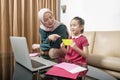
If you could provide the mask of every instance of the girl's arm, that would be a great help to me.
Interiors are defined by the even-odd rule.
[[[72,48],[82,55],[82,56],[87,57],[88,53],[89,53],[88,48],[88,46],[83,46],[83,50],[82,50],[77,46],[75,42],[74,41],[71,45]]]

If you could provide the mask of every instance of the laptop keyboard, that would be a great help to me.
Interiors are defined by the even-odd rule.
[[[44,64],[43,64],[34,60],[31,60],[32,66],[34,68],[36,68],[41,67],[46,65]]]

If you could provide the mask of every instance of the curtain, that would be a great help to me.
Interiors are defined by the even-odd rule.
[[[59,0],[0,0],[0,64],[0,80],[8,80],[12,79],[14,64],[14,59],[13,52],[11,46],[9,37],[12,36],[23,36],[27,38],[28,46],[30,52],[32,52],[32,44],[35,43],[40,43],[39,27],[40,23],[38,22],[38,18],[37,14],[38,10],[45,7],[51,9],[53,11],[54,15],[57,20],[59,19],[58,12],[59,14],[59,8],[58,6]],[[38,51],[39,53],[39,50]]]

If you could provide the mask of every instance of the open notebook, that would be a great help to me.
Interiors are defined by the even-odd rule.
[[[57,63],[47,60],[39,56],[30,57],[29,54],[29,52],[26,39],[25,37],[20,37],[10,36],[10,39],[13,51],[16,62],[17,62],[25,67],[31,71],[37,71],[43,69],[48,68],[56,64],[57,64]]]

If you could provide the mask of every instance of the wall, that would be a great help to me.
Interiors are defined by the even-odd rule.
[[[60,5],[60,21],[66,24],[69,29],[69,24],[72,18],[76,16],[78,16],[82,17],[85,21],[85,30],[88,31],[95,31],[93,30],[100,31],[107,31],[116,30],[120,30],[120,4],[119,6],[120,0],[61,0]],[[66,11],[66,13],[63,13],[61,9],[61,5],[65,5],[67,6]]]

